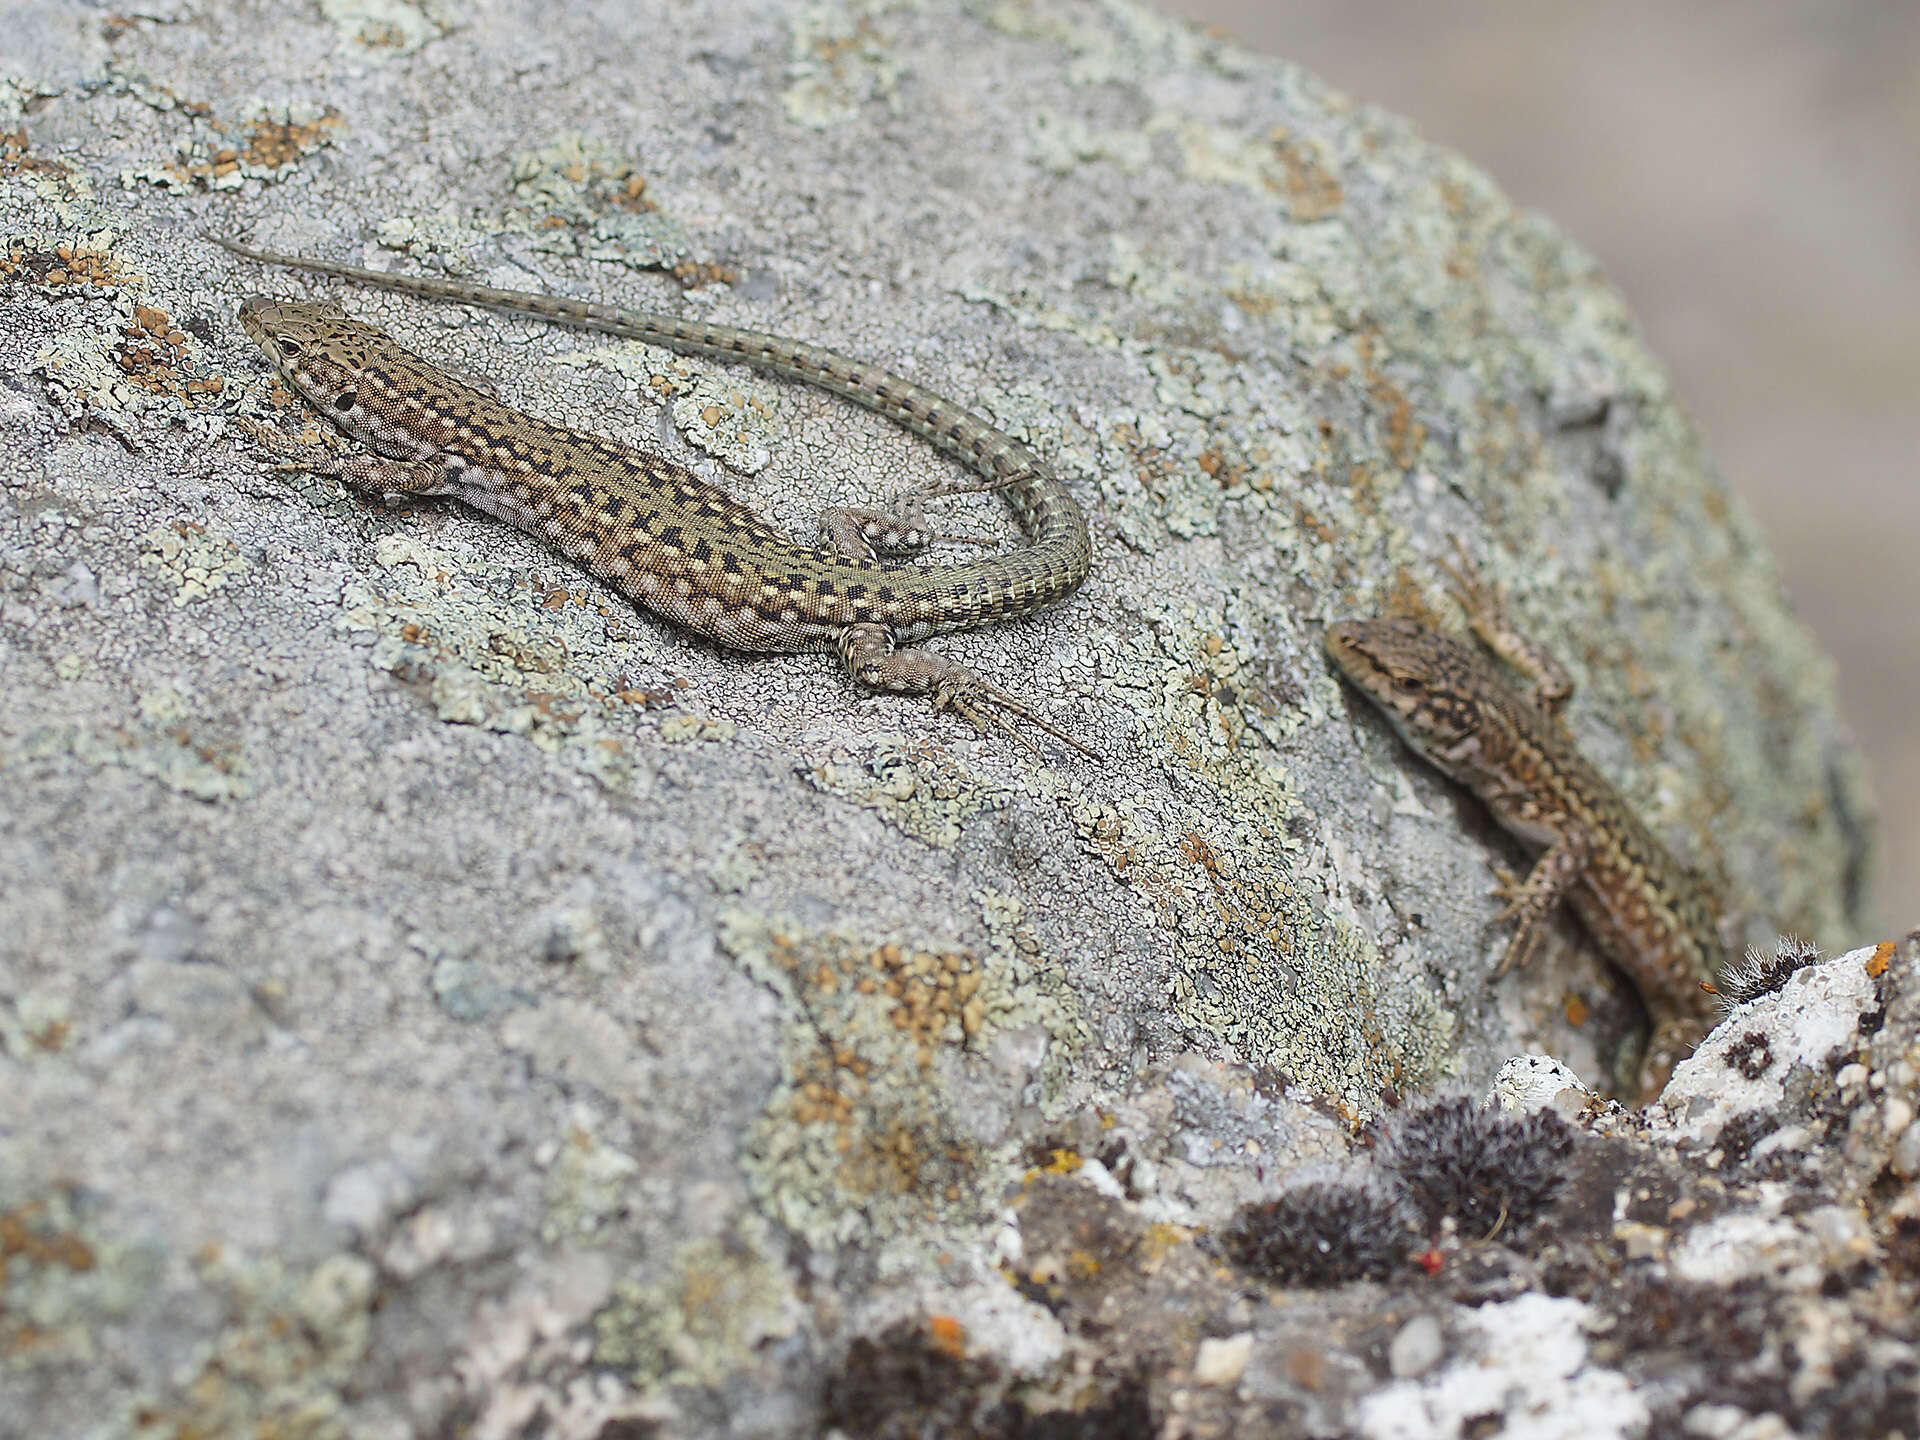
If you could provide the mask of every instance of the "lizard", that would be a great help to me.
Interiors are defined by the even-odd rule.
[[[515,410],[334,307],[250,295],[239,306],[239,323],[301,397],[374,453],[327,459],[256,424],[254,435],[289,458],[280,467],[331,475],[357,491],[386,499],[452,495],[560,550],[640,607],[729,648],[766,652],[837,651],[855,680],[871,689],[930,696],[936,710],[952,709],[985,734],[988,720],[1037,756],[1038,750],[1005,716],[1011,713],[1091,758],[1098,755],[973,669],[916,643],[930,636],[1028,614],[1069,596],[1089,573],[1090,541],[1085,514],[1044,459],[985,419],[894,373],[813,344],[714,323],[262,251],[208,233],[207,238],[246,258],[336,276],[372,286],[576,325],[757,367],[838,393],[916,433],[978,473],[982,483],[922,489],[921,494],[994,489],[1008,501],[1030,544],[1008,554],[938,567],[882,559],[922,548],[930,537],[916,497],[898,511],[836,510],[821,517],[827,546],[797,545],[724,490],[669,460]]]
[[[1500,869],[1497,895],[1508,902],[1499,919],[1516,923],[1495,975],[1529,959],[1554,908],[1565,901],[1608,959],[1633,983],[1649,1016],[1649,1034],[1638,1069],[1628,1062],[1615,1083],[1649,1101],[1718,1018],[1709,986],[1727,955],[1718,928],[1719,902],[1705,882],[1681,865],[1574,745],[1559,711],[1574,689],[1570,677],[1548,653],[1517,632],[1507,617],[1503,595],[1483,581],[1461,549],[1459,566],[1446,565],[1475,636],[1529,682],[1518,691],[1478,649],[1416,620],[1401,616],[1337,621],[1326,629],[1323,645],[1339,671],[1378,709],[1413,752],[1476,794],[1503,828],[1539,853],[1524,881]]]

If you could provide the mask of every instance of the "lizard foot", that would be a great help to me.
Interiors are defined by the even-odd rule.
[[[980,733],[989,733],[990,723],[1036,756],[1038,749],[1005,718],[1011,713],[1093,759],[1103,758],[1098,753],[1046,721],[1020,700],[977,674],[970,667],[930,650],[915,648],[899,650],[886,626],[866,623],[850,626],[840,637],[838,648],[854,678],[869,688],[930,696],[936,710],[949,709],[971,722]]]

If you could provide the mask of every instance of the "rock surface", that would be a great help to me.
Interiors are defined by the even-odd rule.
[[[121,18],[64,3],[17,6],[0,80],[0,1285],[0,1410],[38,1435],[754,1435],[968,1426],[991,1433],[1426,1433],[1498,1413],[1515,1435],[1569,1397],[1623,1434],[1667,1416],[1729,1436],[1767,1412],[1809,1432],[1874,1399],[1844,1389],[1851,1355],[1907,1376],[1913,1291],[1913,961],[1870,951],[1729,1061],[1754,1089],[1677,1078],[1650,1122],[1581,1102],[1567,1190],[1534,1222],[1483,1245],[1448,1220],[1386,1278],[1310,1290],[1234,1270],[1219,1236],[1307,1180],[1345,1188],[1373,1123],[1430,1086],[1484,1088],[1515,1048],[1543,1049],[1594,1083],[1641,1021],[1634,999],[1566,926],[1524,976],[1489,983],[1503,940],[1486,866],[1522,857],[1336,684],[1317,648],[1326,621],[1392,606],[1456,621],[1433,559],[1459,534],[1582,684],[1571,714],[1579,741],[1677,851],[1721,882],[1751,933],[1850,937],[1869,809],[1823,665],[1783,606],[1777,579],[1591,261],[1463,162],[1311,80],[1126,3],[581,6],[325,0],[317,8],[163,4]],[[313,477],[275,473],[234,420],[288,410],[231,317],[241,293],[325,294],[524,409],[677,455],[791,527],[939,472],[924,448],[828,396],[595,338],[258,271],[204,243],[202,226],[279,247],[693,313],[826,341],[978,405],[1054,459],[1093,518],[1095,574],[1049,615],[939,642],[1110,757],[1035,759],[911,702],[859,694],[826,657],[734,657],[657,624],[519,533],[460,510],[373,511]],[[1794,1351],[1724,1352],[1703,1315],[1822,1326]],[[941,502],[954,531],[1008,533],[990,497]],[[1613,1202],[1619,1176],[1643,1174],[1658,1200]]]

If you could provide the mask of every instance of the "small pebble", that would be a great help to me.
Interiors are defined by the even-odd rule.
[[[1429,1313],[1414,1318],[1402,1327],[1389,1346],[1388,1363],[1390,1371],[1395,1378],[1410,1379],[1424,1375],[1438,1363],[1444,1352],[1444,1337],[1438,1319]]]

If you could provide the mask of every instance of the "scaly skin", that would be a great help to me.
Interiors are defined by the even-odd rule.
[[[1725,957],[1712,896],[1651,834],[1614,790],[1577,751],[1540,694],[1563,699],[1569,688],[1556,668],[1524,698],[1476,650],[1409,618],[1340,621],[1327,629],[1325,647],[1339,669],[1378,707],[1413,751],[1482,799],[1502,827],[1541,852],[1526,880],[1502,886],[1517,926],[1499,970],[1527,958],[1552,907],[1564,898],[1609,959],[1635,984],[1650,1017],[1651,1035],[1633,1086],[1644,1100],[1657,1095],[1677,1062],[1711,1029],[1717,1012],[1702,983],[1711,982]],[[1467,596],[1477,628],[1498,629],[1498,612],[1487,591]]]
[[[1094,753],[964,666],[911,644],[932,635],[1024,615],[1071,594],[1086,576],[1091,551],[1084,513],[1035,453],[971,413],[900,377],[813,345],[718,325],[402,277],[257,252],[223,241],[236,252],[415,293],[459,299],[636,336],[681,350],[736,360],[832,389],[906,426],[973,468],[1007,499],[1032,543],[1007,555],[940,567],[879,560],[872,547],[911,548],[927,541],[918,524],[841,511],[833,549],[795,545],[734,498],[673,462],[526,415],[449,376],[379,331],[323,306],[251,296],[241,307],[241,324],[303,397],[377,455],[325,461],[302,457],[298,466],[335,474],[357,489],[389,496],[452,495],[535,534],[647,609],[721,643],[750,651],[839,651],[856,679],[877,689],[928,695],[983,728],[988,720],[1027,745],[999,711],[1014,713],[1088,754]]]

